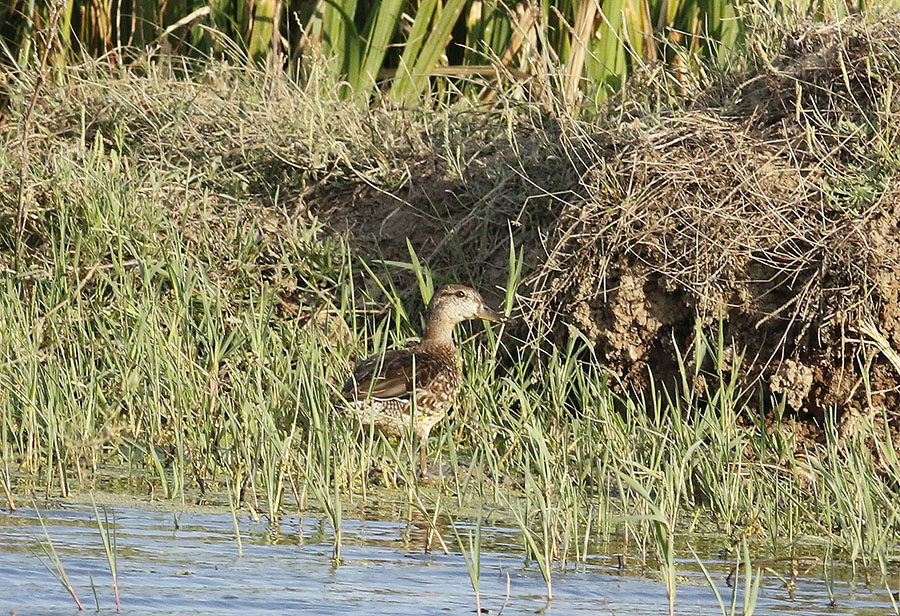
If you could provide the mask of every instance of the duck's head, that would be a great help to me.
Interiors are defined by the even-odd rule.
[[[435,294],[430,304],[431,315],[429,320],[430,324],[435,323],[454,325],[465,320],[480,319],[496,322],[503,321],[504,317],[487,305],[481,295],[473,289],[462,285],[446,285],[439,289]]]

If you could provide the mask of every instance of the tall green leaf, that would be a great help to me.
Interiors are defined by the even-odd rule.
[[[25,22],[21,34],[21,44],[19,50],[17,62],[21,66],[26,66],[30,59],[33,42],[34,24],[36,10],[35,9],[35,0],[27,0],[24,9]]]
[[[597,31],[592,48],[592,52],[586,62],[586,72],[595,84],[597,88],[595,99],[598,103],[606,100],[609,96],[620,88],[627,71],[625,40],[623,34],[623,15],[625,8],[626,0],[606,0],[603,4],[601,12],[601,23]]]
[[[257,0],[249,43],[249,55],[255,62],[260,63],[266,59],[271,48],[275,30],[274,26],[276,18],[277,0]]]
[[[403,96],[405,90],[411,89],[411,73],[417,56],[424,43],[429,26],[437,4],[437,0],[423,0],[416,13],[399,65],[391,90],[391,98],[396,100]]]
[[[450,33],[465,4],[465,0],[448,0],[436,18],[431,32],[418,53],[410,51],[413,47],[405,49],[399,70],[390,94],[393,100],[403,105],[413,104],[422,93],[432,72],[445,48]],[[420,10],[427,4],[435,5],[434,0],[426,0]],[[411,32],[409,43],[417,43]],[[417,14],[416,21],[420,18]]]
[[[470,65],[484,63],[486,53],[498,57],[503,53],[511,37],[512,27],[509,15],[504,5],[497,0],[476,0],[471,3],[470,8],[466,21],[466,46],[464,62]]]
[[[330,60],[332,73],[338,79],[343,79],[352,84],[357,83],[360,63],[360,54],[359,35],[354,22],[354,18],[357,7],[357,0],[325,0],[325,9],[323,17],[323,40],[325,56]],[[346,89],[342,94],[346,96]]]
[[[354,89],[357,100],[361,102],[366,102],[375,86],[377,77],[383,65],[387,50],[398,24],[403,0],[379,0],[371,12],[365,31],[365,50],[361,68],[356,82],[350,82]]]

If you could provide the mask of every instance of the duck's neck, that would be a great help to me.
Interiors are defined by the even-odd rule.
[[[426,334],[422,346],[436,348],[447,348],[455,350],[452,335],[456,323],[451,320],[436,318],[433,316],[429,320],[426,330]]]

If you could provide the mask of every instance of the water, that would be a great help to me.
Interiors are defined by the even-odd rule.
[[[397,520],[345,520],[342,566],[331,565],[331,528],[317,519],[286,518],[274,533],[263,524],[239,518],[244,552],[239,556],[231,514],[199,510],[178,514],[120,505],[106,510],[114,513],[122,614],[388,614],[392,616],[431,614],[474,614],[475,601],[464,557],[459,553],[423,553],[424,532]],[[613,556],[591,557],[586,564],[553,573],[554,600],[547,605],[545,584],[536,565],[525,566],[521,554],[521,540],[515,528],[483,527],[481,586],[482,608],[497,614],[589,614],[644,615],[668,613],[665,584],[631,566],[621,573]],[[75,603],[38,558],[53,567],[39,545],[46,542],[36,510],[23,508],[16,512],[0,511],[0,614],[75,614]],[[41,511],[51,540],[86,610],[114,613],[115,605],[106,557],[91,506],[75,505]],[[836,606],[832,608],[820,565],[799,576],[793,592],[773,573],[764,572],[756,614],[894,615],[889,591],[845,580],[833,582]],[[680,614],[722,614],[717,601],[695,560],[680,561],[676,610]],[[704,562],[726,603],[732,594],[724,579],[733,564],[712,558]],[[789,563],[768,565],[780,575],[787,576]],[[462,527],[459,534],[466,540],[470,527]]]

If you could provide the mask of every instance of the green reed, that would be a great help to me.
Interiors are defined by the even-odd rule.
[[[83,611],[83,606],[76,592],[69,579],[61,559],[55,548],[44,520],[36,506],[35,511],[42,528],[46,542],[38,542],[45,557],[50,561],[52,567],[39,556],[38,557],[41,563],[65,589],[74,601],[79,611]]]
[[[716,598],[723,616],[733,616],[740,614],[747,616],[751,616],[755,610],[759,592],[759,587],[762,580],[761,570],[757,568],[756,575],[753,574],[751,559],[747,540],[743,539],[741,543],[741,550],[736,550],[736,562],[733,570],[734,576],[734,582],[730,585],[732,589],[730,602],[727,607],[712,578],[700,557],[691,549],[695,559],[702,571],[707,582]],[[738,589],[737,574],[742,564],[744,568],[744,587],[742,597],[742,605],[740,611],[737,610]]]
[[[653,81],[676,98],[690,97],[711,67],[730,68],[738,64],[749,41],[768,36],[765,25],[774,15],[797,22],[806,19],[839,19],[858,11],[897,8],[896,0],[874,4],[861,0],[805,0],[790,5],[742,0],[715,0],[703,3],[654,0],[556,0],[508,5],[492,0],[415,0],[337,0],[316,6],[299,0],[224,3],[220,2],[141,0],[126,5],[78,3],[73,0],[15,0],[0,10],[0,38],[7,53],[0,60],[26,82],[28,69],[43,52],[61,80],[67,65],[105,55],[122,64],[144,58],[165,63],[177,58],[192,60],[226,56],[240,64],[285,68],[292,74],[309,75],[324,65],[329,84],[342,98],[363,104],[386,99],[397,105],[420,105],[435,92],[450,98],[495,99],[498,85],[511,82],[556,110],[591,108],[617,94],[631,75],[651,76],[661,62],[667,77]]]
[[[483,614],[481,604],[480,582],[481,570],[481,546],[483,515],[483,509],[479,513],[475,529],[468,532],[467,537],[468,546],[464,545],[456,525],[451,520],[451,526],[458,546],[463,555],[475,597],[475,614]]]
[[[92,495],[92,504],[98,531],[100,535],[112,579],[113,588],[114,592],[117,612],[121,610],[121,606],[119,592],[117,558],[117,545],[115,523],[115,517],[114,513],[111,526],[110,519],[107,509],[103,508],[103,515],[101,520],[100,512]]]
[[[314,397],[317,393],[321,396],[324,392],[312,382],[307,381],[300,386],[311,411],[308,442],[310,446],[300,467],[303,471],[302,477],[315,495],[331,524],[333,535],[333,547],[332,560],[336,566],[342,562],[341,552],[342,544],[342,493],[341,460],[335,457],[342,449],[335,447],[335,435],[340,435],[341,431],[334,431],[334,415],[327,411],[327,405],[322,404],[322,399]],[[316,359],[315,352],[311,359]]]
[[[726,62],[744,31],[736,2],[721,0],[700,6],[687,2],[666,3],[659,0],[618,0],[601,6],[587,0],[543,2],[536,6],[520,5],[513,7],[482,0],[421,1],[379,0],[340,0],[315,7],[297,0],[207,4],[191,1],[141,0],[130,5],[94,5],[65,0],[17,0],[0,11],[0,35],[9,54],[3,61],[15,67],[29,66],[40,51],[55,50],[55,66],[61,69],[69,62],[110,53],[125,62],[147,49],[196,58],[227,54],[240,62],[289,66],[298,71],[310,70],[309,63],[325,57],[330,79],[344,97],[365,103],[382,95],[399,105],[418,104],[430,89],[466,90],[472,96],[489,96],[495,79],[536,80],[535,91],[554,89],[571,105],[578,103],[575,94],[582,89],[588,99],[603,100],[619,89],[628,73],[640,69],[643,62],[664,59],[677,71],[703,61]],[[852,8],[845,0],[835,0],[823,14],[841,14]],[[813,11],[816,3],[808,2],[796,9],[799,16]],[[438,74],[450,83],[434,80]]]

